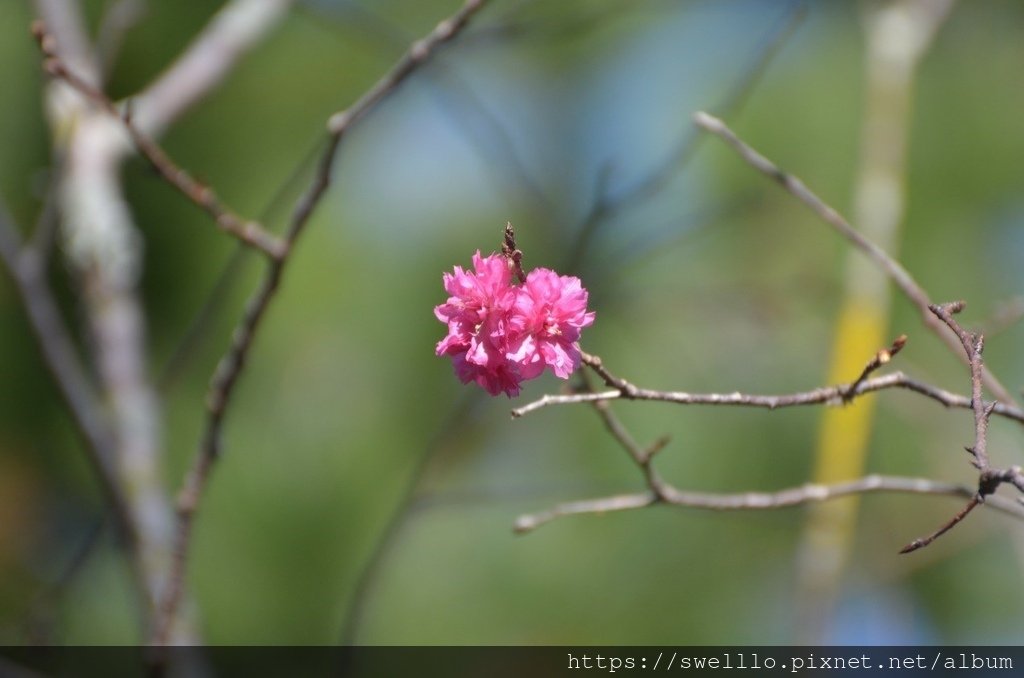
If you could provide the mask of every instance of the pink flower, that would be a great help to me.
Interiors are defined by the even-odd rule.
[[[520,364],[524,378],[534,378],[548,366],[558,378],[566,379],[580,364],[580,353],[578,342],[582,328],[593,323],[595,314],[586,312],[588,294],[577,277],[562,276],[549,269],[539,268],[530,272],[520,294],[516,297],[512,321],[518,337],[518,344],[509,357]]]
[[[519,395],[522,378],[515,369],[513,364],[503,361],[487,366],[482,366],[469,362],[463,353],[451,355],[456,374],[463,383],[475,382],[493,396],[499,395],[503,390],[510,398]]]
[[[586,310],[588,294],[577,277],[562,276],[548,269],[539,268],[529,273],[523,286],[514,285],[508,259],[496,253],[482,258],[479,251],[473,256],[474,272],[468,272],[457,266],[452,273],[443,274],[444,288],[451,295],[446,303],[435,307],[435,317],[448,325],[448,335],[437,344],[436,355],[450,355],[457,375],[463,383],[475,382],[494,396],[504,391],[509,397],[518,395],[521,382],[539,376],[548,366],[558,378],[566,379],[579,365],[581,356],[578,342],[582,328],[593,323],[595,314]]]
[[[437,344],[436,355],[451,355],[457,375],[464,384],[473,380],[493,395],[505,391],[510,397],[519,393],[519,375],[507,362],[505,355],[508,315],[515,301],[516,291],[511,285],[511,273],[504,257],[496,254],[483,258],[479,251],[473,256],[474,272],[467,272],[457,265],[452,273],[443,274],[444,287],[450,295],[446,303],[434,308],[436,318],[448,325],[448,335]]]

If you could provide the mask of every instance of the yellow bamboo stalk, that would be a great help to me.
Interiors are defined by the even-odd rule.
[[[865,91],[860,163],[854,189],[854,225],[883,249],[896,257],[905,199],[905,161],[915,68],[953,4],[953,0],[890,0],[865,3],[863,17],[865,40]],[[798,561],[796,641],[815,645],[829,641],[829,626],[856,530],[859,501],[855,496],[834,502],[816,505],[809,510]],[[828,383],[839,383],[856,378],[868,357],[887,345],[890,293],[884,274],[874,269],[859,253],[851,251],[847,258],[844,298],[836,321]],[[875,399],[870,395],[842,408],[825,409],[818,437],[813,483],[831,483],[862,476],[874,423]]]

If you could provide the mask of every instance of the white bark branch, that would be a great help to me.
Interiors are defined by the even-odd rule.
[[[158,137],[163,131],[216,86],[220,84],[242,56],[258,43],[271,28],[276,25],[295,0],[233,0],[222,8],[175,62],[170,66],[150,85],[132,99],[132,115],[134,123],[141,132],[151,137]]]

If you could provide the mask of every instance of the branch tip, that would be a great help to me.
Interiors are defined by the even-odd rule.
[[[692,116],[693,122],[699,127],[708,131],[715,132],[721,132],[724,128],[724,123],[719,119],[703,111],[695,111]]]
[[[513,528],[513,533],[519,535],[525,534],[533,530],[537,525],[537,521],[531,516],[525,515],[517,518],[514,523]]]
[[[907,554],[917,550],[927,544],[922,539],[915,539],[915,540],[906,545],[900,549],[899,554]]]
[[[983,498],[980,491],[973,495],[968,503],[946,523],[927,537],[915,539],[900,550],[899,554],[906,554],[927,546],[951,529],[964,519],[974,508],[983,502]]]

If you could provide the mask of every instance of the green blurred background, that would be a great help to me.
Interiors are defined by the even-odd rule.
[[[334,184],[303,239],[259,337],[228,420],[225,451],[199,515],[189,576],[203,639],[210,644],[329,644],[339,641],[357,589],[364,593],[351,641],[370,644],[767,644],[793,641],[797,551],[805,510],[721,514],[667,507],[561,520],[523,537],[511,534],[515,517],[563,501],[641,490],[642,477],[586,406],[550,408],[513,422],[508,410],[563,385],[549,376],[529,384],[517,403],[460,384],[432,348],[444,333],[431,308],[444,299],[441,272],[497,247],[505,220],[515,223],[526,266],[552,266],[582,276],[598,316],[582,345],[638,385],[693,391],[788,392],[824,383],[847,246],[800,204],[742,164],[715,139],[700,140],[682,163],[675,152],[693,136],[690,114],[699,109],[721,112],[739,133],[845,213],[849,211],[860,133],[863,45],[858,2],[799,3],[740,1],[494,1],[466,32],[355,129],[338,158]],[[920,67],[912,119],[901,260],[936,300],[967,299],[966,323],[980,327],[1024,292],[1024,6],[1014,0],[958,3]],[[141,641],[129,578],[80,445],[39,357],[9,277],[0,288],[0,642],[129,643]],[[279,229],[305,180],[327,116],[350,103],[457,3],[437,0],[304,0],[219,88],[167,134],[165,148],[238,211]],[[1024,524],[983,510],[927,550],[898,557],[898,548],[949,518],[960,504],[947,498],[873,494],[865,500],[829,641],[837,643],[1017,643],[1024,620]],[[821,410],[752,411],[621,402],[614,407],[642,443],[671,434],[658,468],[680,488],[714,491],[774,490],[807,482]],[[147,249],[143,285],[154,379],[159,378],[236,253],[234,243],[136,159],[123,177]],[[49,148],[38,54],[28,33],[30,2],[0,2],[0,194],[25,230],[36,219],[48,176]],[[900,391],[881,394],[868,470],[973,483],[962,447],[973,439],[972,416]],[[262,267],[252,256],[232,264],[209,320],[162,387],[168,491],[176,489],[197,447],[205,385]],[[118,98],[135,92],[172,60],[221,3],[149,0],[147,13],[127,37],[108,90]],[[897,296],[890,328],[911,337],[897,367],[957,392],[968,391],[966,371]],[[988,338],[987,363],[1014,392],[1024,382],[1023,329],[1016,323]],[[997,420],[991,431],[990,454],[1002,466],[1021,462],[1019,427]],[[65,267],[57,263],[54,277],[73,328],[83,327]],[[579,227],[599,197],[613,206],[599,228],[584,238]],[[629,197],[651,175],[665,178],[655,192]],[[107,3],[91,0],[83,4],[95,23]],[[385,533],[388,545],[363,573]],[[793,24],[769,60],[770,43]],[[96,533],[82,563],[65,574]]]

